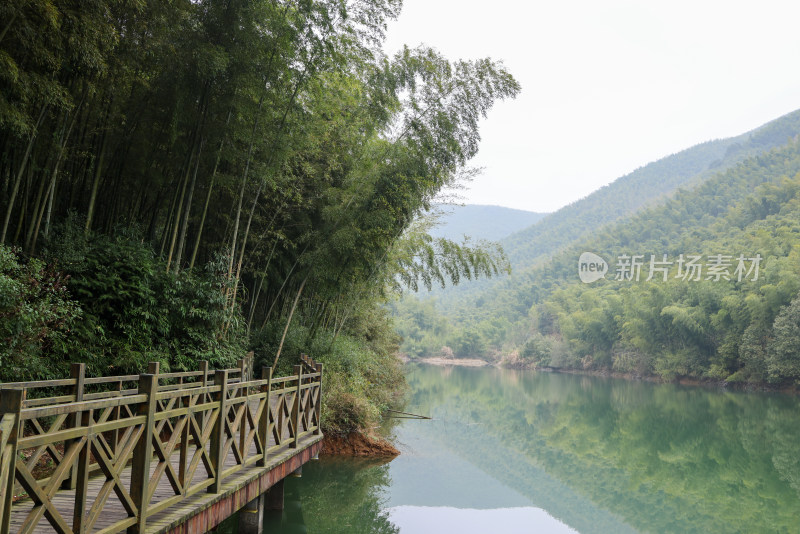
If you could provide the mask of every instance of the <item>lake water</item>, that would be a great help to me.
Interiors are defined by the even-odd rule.
[[[285,511],[267,516],[267,533],[503,533],[800,533],[800,398],[785,395],[735,392],[583,376],[507,370],[410,366],[407,373],[412,394],[406,411],[432,416],[433,420],[400,420],[392,432],[403,454],[389,463],[348,459],[325,459],[305,465],[302,478],[287,479]]]

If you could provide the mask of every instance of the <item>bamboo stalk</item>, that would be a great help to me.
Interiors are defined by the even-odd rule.
[[[25,153],[15,180],[11,196],[9,200],[1,234],[0,235],[0,243],[5,243],[5,240],[11,215],[21,182],[23,174],[26,168],[38,131],[38,129],[42,122],[49,104],[45,104],[40,113],[26,148]]]
[[[284,330],[272,367],[276,368],[285,340],[287,334],[292,320],[293,315],[297,306],[298,302],[306,283],[307,279],[306,277],[301,284],[299,288],[295,298],[285,326]]]

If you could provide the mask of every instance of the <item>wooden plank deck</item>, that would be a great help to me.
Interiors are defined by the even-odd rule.
[[[237,511],[248,502],[262,493],[316,455],[321,447],[322,434],[302,436],[296,449],[286,445],[271,456],[266,467],[258,467],[253,464],[226,478],[219,493],[198,493],[185,499],[178,504],[148,518],[145,533],[150,534],[159,534],[171,532],[206,532]],[[94,525],[92,532],[100,532],[128,517],[121,501],[112,494],[105,506],[101,517]],[[28,499],[14,503],[12,510],[10,534],[21,532],[23,523],[35,504]],[[75,490],[61,490],[51,499],[55,507],[64,518],[72,518],[74,513]],[[150,502],[152,506],[176,495],[166,476],[162,476]],[[89,480],[87,500],[89,506],[96,501],[105,482],[105,477],[95,477]],[[198,515],[205,515],[202,520],[205,530],[185,530],[180,527]],[[53,533],[57,531],[45,520],[41,520],[33,533]],[[120,479],[125,487],[131,487],[131,465],[121,473]],[[237,466],[236,457],[231,449],[225,459],[225,469]],[[177,451],[170,456],[172,467],[177,471],[179,456]],[[158,467],[154,461],[150,471],[151,478]],[[248,456],[256,454],[255,445],[251,445]],[[253,411],[258,403],[254,402],[249,404]],[[270,438],[269,445],[274,446],[275,440]],[[277,403],[271,403],[274,409]]]

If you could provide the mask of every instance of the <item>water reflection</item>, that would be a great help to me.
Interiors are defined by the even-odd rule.
[[[299,532],[306,532],[314,534],[364,533],[385,534],[396,534],[400,531],[388,518],[388,513],[385,509],[385,491],[389,484],[388,465],[381,461],[333,458],[324,458],[304,465],[302,478],[288,478],[285,484],[285,509],[283,514],[279,513],[267,518],[265,532],[285,534]]]
[[[624,530],[647,532],[797,532],[800,527],[800,404],[796,398],[781,395],[749,394],[579,376],[487,370],[457,369],[443,385],[435,370],[420,368],[409,374],[417,410],[428,411],[442,424],[422,430],[428,438],[530,499],[531,503],[581,532],[620,532]]]
[[[284,500],[284,508],[282,511],[278,510],[265,511],[264,522],[264,533],[280,532],[286,534],[304,534],[308,532],[305,522],[301,500],[301,491],[298,483],[293,483],[296,478],[290,478],[285,481]]]
[[[416,534],[431,534],[477,532],[483,533],[498,532],[505,534],[529,534],[533,532],[542,532],[550,534],[575,534],[576,531],[556,520],[543,510],[532,507],[486,509],[470,509],[447,507],[399,506],[389,510],[391,521],[399,526],[401,531]]]
[[[501,532],[664,533],[800,532],[800,400],[785,395],[730,392],[579,376],[486,369],[412,367],[408,377],[413,393],[407,411],[433,416],[433,421],[404,420],[394,431],[403,454],[388,465],[337,459],[308,464],[301,479],[287,480],[285,512],[269,519],[268,532],[359,533],[487,532],[487,525]]]

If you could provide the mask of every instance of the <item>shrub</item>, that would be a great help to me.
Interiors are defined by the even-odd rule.
[[[63,362],[42,356],[65,341],[81,312],[80,308],[67,292],[67,278],[36,258],[25,262],[17,252],[0,244],[0,381],[15,381],[58,377],[64,374],[66,367]]]
[[[291,373],[293,365],[298,363],[299,354],[306,353],[324,365],[322,421],[323,431],[327,433],[344,434],[357,431],[368,431],[380,423],[382,412],[388,407],[397,405],[405,392],[405,382],[400,362],[394,355],[394,350],[376,350],[376,346],[385,347],[386,340],[383,336],[366,339],[345,333],[335,336],[331,330],[320,329],[313,333],[302,324],[293,322],[287,334],[277,368],[272,371],[277,375]],[[268,324],[253,336],[251,348],[255,351],[257,365],[272,365],[285,324],[276,319]]]
[[[224,282],[214,264],[199,273],[166,273],[166,266],[135,233],[120,232],[112,236],[96,234],[86,236],[68,221],[45,250],[49,259],[69,276],[69,291],[83,308],[82,320],[75,324],[58,357],[65,360],[86,362],[89,375],[123,374],[144,372],[149,361],[161,361],[163,371],[196,370],[200,360],[208,360],[213,368],[231,366],[246,353],[246,339],[238,309],[231,313],[226,307]]]
[[[551,359],[552,345],[551,341],[546,338],[541,334],[537,332],[532,337],[527,340],[520,353],[520,357],[524,360],[534,365],[545,367],[550,365]]]
[[[393,354],[386,352],[374,352],[364,341],[345,335],[341,335],[331,344],[329,352],[320,355],[320,359],[325,363],[325,377],[323,403],[323,430],[327,432],[342,433],[357,431],[367,431],[380,423],[381,413],[387,408],[397,405],[405,392],[405,381],[400,362]]]

